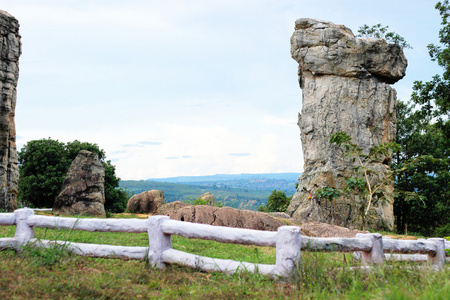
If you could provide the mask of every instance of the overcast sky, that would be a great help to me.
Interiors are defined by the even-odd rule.
[[[16,114],[17,141],[19,150],[27,141],[49,137],[64,142],[76,140],[98,143],[116,167],[116,174],[123,179],[140,179],[199,175],[304,171],[297,116],[301,108],[301,92],[297,79],[297,64],[290,56],[290,39],[297,18],[309,17],[346,25],[356,34],[360,25],[381,23],[404,37],[414,48],[405,52],[409,62],[406,77],[394,86],[400,99],[408,100],[414,80],[428,80],[441,69],[428,57],[426,44],[438,42],[440,18],[433,1],[414,0],[321,0],[149,0],[145,1],[91,0],[0,0],[0,9],[7,11],[19,20],[22,45]]]

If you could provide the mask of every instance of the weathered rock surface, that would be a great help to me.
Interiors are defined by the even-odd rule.
[[[291,39],[291,55],[299,64],[299,82],[303,92],[302,109],[298,122],[300,128],[304,160],[304,173],[300,176],[298,189],[292,200],[287,212],[296,220],[324,222],[344,226],[355,226],[356,213],[348,204],[348,200],[340,199],[332,203],[314,197],[314,192],[323,186],[338,187],[342,186],[346,177],[352,176],[353,165],[342,158],[342,151],[336,146],[329,143],[331,134],[341,131],[347,132],[358,145],[367,153],[370,148],[381,143],[394,141],[396,129],[396,92],[388,85],[401,79],[405,74],[407,61],[400,46],[387,43],[383,40],[355,38],[351,30],[342,25],[336,25],[330,22],[307,19],[298,19],[295,24],[295,31]],[[376,209],[378,217],[376,226],[393,228],[393,199],[386,204]],[[384,175],[389,169],[388,160],[383,164],[371,165],[372,168]]]
[[[140,194],[134,195],[128,200],[127,207],[127,211],[131,213],[135,213],[154,214],[164,203],[165,199],[164,192],[157,190],[153,190],[149,191],[146,191]]]
[[[15,124],[14,120],[16,101],[16,89],[19,73],[18,61],[21,54],[21,38],[19,34],[19,22],[12,16],[4,11],[0,10],[0,207],[9,211],[17,209],[17,196],[19,175],[17,157]]]
[[[351,238],[356,236],[356,233],[362,233],[362,231],[355,230],[344,227],[325,223],[313,222],[306,222],[308,223],[303,223],[299,225],[302,230],[302,235],[305,235],[313,237],[342,237]]]
[[[168,203],[163,205],[157,210],[156,215],[165,215],[170,216],[170,215],[175,213],[182,208],[187,206],[191,206],[192,205],[179,201],[173,201],[175,202]]]
[[[89,215],[105,217],[105,211],[104,207],[105,199],[104,185],[105,177],[105,172],[102,164],[97,154],[82,149],[72,163],[64,180],[61,192],[55,201],[53,208],[53,214],[64,214]]]
[[[205,193],[198,198],[204,201],[206,201],[207,205],[214,205],[215,203],[215,199],[212,193],[209,192]]]
[[[260,230],[276,231],[278,227],[286,225],[285,223],[272,217],[266,213],[235,209],[230,207],[221,207],[221,208],[205,205],[190,205],[177,201],[165,205],[156,213],[159,215],[167,215],[172,219],[177,220],[211,225]]]

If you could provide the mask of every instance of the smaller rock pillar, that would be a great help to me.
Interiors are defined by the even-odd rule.
[[[53,208],[53,214],[85,215],[90,215],[104,217],[106,215],[104,207],[105,199],[104,185],[105,177],[105,172],[102,163],[97,154],[82,149],[72,163],[64,180],[61,192],[56,199]]]

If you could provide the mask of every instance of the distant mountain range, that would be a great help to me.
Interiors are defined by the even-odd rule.
[[[147,181],[169,182],[174,183],[187,183],[198,182],[227,181],[244,180],[267,179],[282,180],[293,181],[297,182],[299,177],[301,173],[265,173],[257,174],[245,173],[240,174],[221,174],[201,176],[185,176],[162,178],[155,178],[147,179]]]
[[[266,190],[271,191],[274,189],[282,190],[287,194],[295,193],[295,185],[298,181],[299,173],[273,173],[249,174],[243,173],[245,174],[220,174],[205,176],[187,176],[164,178],[159,178],[149,179],[146,181],[186,184],[184,185],[207,186],[214,188],[240,188],[256,190]]]

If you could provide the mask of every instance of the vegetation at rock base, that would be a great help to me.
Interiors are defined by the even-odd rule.
[[[418,81],[414,82],[413,93],[409,102],[399,102],[397,109],[398,120],[397,129],[397,142],[403,147],[394,154],[393,169],[405,169],[396,176],[395,185],[396,190],[401,191],[395,196],[394,211],[398,232],[418,232],[428,236],[436,234],[450,235],[450,121],[450,25],[449,21],[450,9],[449,0],[437,2],[436,7],[442,18],[442,27],[439,32],[440,45],[429,44],[428,48],[431,60],[437,62],[443,69],[443,74],[433,76],[432,80],[427,82]],[[404,166],[413,160],[419,162],[413,166],[406,168]],[[421,197],[411,197],[411,192],[417,192]]]
[[[123,212],[126,208],[128,198],[128,194],[126,190],[118,188],[120,179],[115,175],[115,166],[111,162],[105,160],[105,152],[95,144],[77,141],[69,142],[65,144],[56,140],[49,139],[45,139],[29,141],[18,153],[19,171],[19,184],[18,199],[25,205],[33,207],[40,207],[51,208],[62,187],[63,182],[71,163],[75,158],[80,150],[87,150],[98,154],[105,170],[105,210],[111,212]]]
[[[183,202],[193,205],[208,205],[218,207],[223,207],[223,205],[222,203],[217,201],[212,204],[208,201],[209,200],[199,198],[195,199],[191,198]]]
[[[364,153],[362,148],[353,142],[348,134],[344,132],[338,132],[331,135],[330,143],[334,143],[344,150],[344,157],[350,160],[355,164],[353,177],[346,178],[345,186],[339,188],[331,187],[324,187],[317,190],[313,196],[327,199],[330,201],[338,197],[343,196],[351,199],[349,203],[352,205],[357,213],[357,219],[361,220],[361,229],[364,231],[369,220],[376,216],[371,213],[375,207],[382,205],[392,196],[388,194],[390,184],[392,184],[393,173],[387,168],[385,173],[371,169],[375,164],[382,166],[384,161],[391,156],[393,151],[398,150],[398,145],[394,142],[375,145],[370,149],[368,154]]]
[[[450,270],[447,266],[442,272],[436,272],[429,268],[420,268],[419,265],[405,262],[392,262],[372,272],[348,268],[361,265],[358,261],[353,261],[353,254],[331,253],[303,252],[300,273],[297,278],[283,281],[272,280],[265,276],[245,273],[230,275],[218,273],[206,273],[173,265],[163,270],[149,268],[146,261],[92,258],[78,256],[68,253],[59,253],[57,248],[46,251],[35,251],[27,250],[20,252],[10,250],[0,251],[0,299],[90,299],[179,299],[183,298],[196,299],[363,299],[447,299],[450,294]],[[224,244],[211,241],[189,239],[173,236],[173,248],[200,255],[219,258],[270,264],[275,263],[275,248],[228,244]],[[36,237],[43,239],[57,239],[80,242],[130,246],[148,246],[148,234],[111,233],[57,230],[35,228]],[[0,237],[10,237],[14,235],[15,226],[0,226]]]

